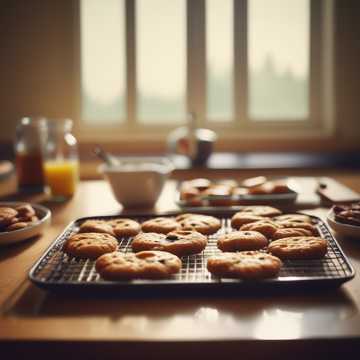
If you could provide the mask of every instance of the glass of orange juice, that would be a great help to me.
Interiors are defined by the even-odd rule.
[[[79,165],[77,145],[76,139],[71,132],[73,123],[71,119],[56,119],[52,120],[48,120],[48,138],[46,143],[44,169],[46,183],[54,200],[63,200],[72,197],[76,190],[77,184],[79,180]]]

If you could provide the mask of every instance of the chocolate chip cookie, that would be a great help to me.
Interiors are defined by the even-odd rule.
[[[260,220],[262,221],[258,221],[246,224],[241,226],[240,230],[243,231],[255,231],[259,232],[269,239],[270,239],[281,226],[275,222],[270,220]]]
[[[215,233],[221,228],[221,224],[220,220],[212,216],[196,214],[181,214],[176,219],[179,223],[182,230],[193,230],[205,235],[210,235]]]
[[[167,217],[159,217],[152,219],[148,220],[143,223],[142,222],[141,228],[143,232],[152,232],[166,234],[172,231],[176,230],[180,228],[180,224],[173,218]]]
[[[71,256],[82,258],[96,259],[98,257],[103,254],[115,251],[117,249],[118,243],[116,239],[111,235],[104,233],[80,233],[71,236],[65,243],[63,247],[63,251],[67,254]]]
[[[231,226],[236,229],[239,229],[242,225],[254,222],[263,220],[270,219],[262,216],[254,215],[246,213],[240,212],[236,212],[231,219]]]
[[[123,218],[119,218],[121,219],[116,219],[108,221],[108,223],[113,229],[114,234],[118,237],[128,237],[137,235],[141,230],[141,226],[140,225],[137,221],[131,219]]]
[[[135,254],[127,253],[115,252],[103,255],[97,259],[95,266],[101,277],[108,280],[119,280],[142,279],[160,279],[167,278],[174,274],[178,273],[182,264],[180,259],[175,255],[161,251],[143,251]]]
[[[133,251],[136,252],[146,250],[157,250],[170,252],[180,257],[182,256],[200,253],[207,245],[207,237],[198,232],[182,230],[171,231],[168,235],[156,233],[140,233],[134,238],[131,244]]]
[[[260,279],[269,278],[277,276],[282,264],[280,259],[272,255],[256,251],[246,251],[242,252],[232,253],[226,252],[212,257],[208,259],[207,266],[208,271],[214,275],[219,277],[247,279]]]
[[[103,233],[108,234],[114,236],[114,232],[112,226],[109,224],[104,220],[86,220],[86,221],[82,223],[79,229],[80,234],[81,233]]]
[[[327,252],[327,240],[319,237],[307,236],[301,236],[297,237],[290,237],[277,240],[271,242],[267,250],[272,254],[282,259],[319,259],[324,257]]]
[[[230,233],[220,236],[217,242],[217,245],[219,249],[225,252],[237,251],[252,250],[258,250],[263,248],[268,245],[268,241],[266,237],[262,234],[256,231],[235,231]]]

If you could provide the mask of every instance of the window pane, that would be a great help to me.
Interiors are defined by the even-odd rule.
[[[233,0],[206,0],[206,38],[207,60],[207,115],[209,120],[228,121],[232,120],[233,114]]]
[[[257,120],[280,119],[303,119],[309,116],[309,53],[310,7],[309,0],[271,0],[250,0],[248,4],[248,50],[249,72],[249,116]]]
[[[81,0],[81,83],[82,105],[82,118],[89,123],[113,123],[124,119],[126,115],[125,96],[126,85],[125,68],[125,31],[124,0],[107,0],[105,4],[103,0]]]
[[[136,0],[136,17],[137,71],[137,110],[139,120],[144,123],[163,123],[169,120],[174,121],[178,120],[183,121],[185,117],[186,107],[185,103],[186,85],[186,0]]]

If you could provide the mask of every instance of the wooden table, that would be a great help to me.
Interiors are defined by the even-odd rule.
[[[55,358],[82,356],[86,358],[189,358],[241,358],[279,358],[287,355],[293,358],[320,358],[328,353],[334,357],[349,354],[360,354],[360,282],[358,277],[337,289],[329,291],[258,293],[247,293],[234,296],[193,296],[189,294],[164,298],[150,297],[146,298],[90,297],[63,295],[45,292],[32,285],[27,279],[28,270],[65,226],[74,219],[82,216],[116,214],[121,212],[121,207],[115,202],[106,183],[102,181],[82,182],[74,198],[64,204],[48,204],[53,213],[52,224],[45,234],[37,239],[0,249],[0,358],[8,352],[15,358],[25,356]],[[360,272],[360,241],[337,238],[356,270]],[[156,207],[156,211],[175,210],[174,200],[175,181],[169,181]],[[355,190],[360,192],[360,174],[347,174],[334,176]],[[318,208],[310,212],[323,217],[328,209]]]

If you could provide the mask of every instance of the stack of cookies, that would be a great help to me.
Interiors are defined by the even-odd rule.
[[[209,258],[207,266],[209,271],[216,276],[247,279],[253,279],[273,277],[279,273],[283,260],[318,259],[324,257],[327,251],[327,241],[319,237],[317,230],[311,222],[311,218],[301,214],[294,214],[282,215],[281,210],[268,206],[249,206],[236,213],[231,220],[231,227],[236,230],[219,237],[217,243],[218,248],[224,252],[219,255]]]
[[[25,203],[15,207],[0,207],[0,232],[6,232],[18,230],[23,229],[35,223],[39,220],[36,214],[34,208],[29,204]]]

